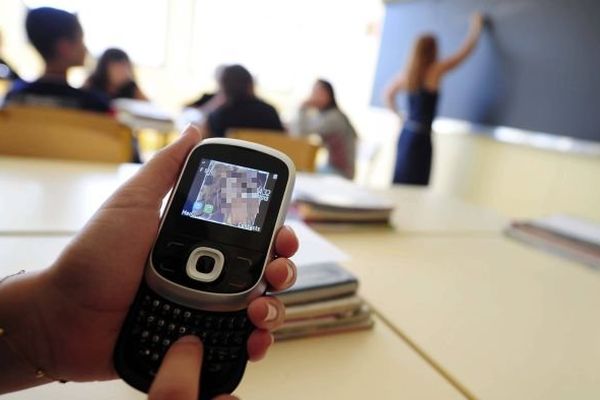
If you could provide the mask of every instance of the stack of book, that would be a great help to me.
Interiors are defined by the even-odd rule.
[[[505,231],[508,236],[546,251],[595,268],[600,268],[600,224],[579,218],[565,215],[555,215],[530,221],[514,221]]]
[[[358,281],[355,276],[336,263],[325,263],[299,266],[297,280],[293,287],[276,295],[286,306],[286,318],[283,326],[274,332],[275,340],[282,340],[303,337],[322,335],[371,328],[373,323],[370,310],[367,304],[357,295]]]
[[[341,177],[333,175],[298,174],[294,191],[293,202],[296,212],[300,218],[307,222],[332,223],[388,223],[393,209],[393,204],[387,200],[375,194],[369,190]]]
[[[161,132],[171,132],[174,128],[174,120],[170,113],[162,109],[155,104],[147,101],[131,99],[116,99],[111,103],[116,111],[117,120],[135,129],[154,129]]]

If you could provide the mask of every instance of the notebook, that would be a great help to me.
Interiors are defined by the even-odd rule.
[[[284,291],[275,294],[284,304],[289,305],[312,302],[355,294],[358,288],[358,281],[356,277],[348,271],[336,263],[324,263],[322,264],[300,265],[297,267],[298,273],[296,283],[290,288]]]
[[[327,222],[384,223],[389,221],[393,208],[393,203],[367,189],[339,176],[331,175],[322,175],[301,173],[297,176],[293,199],[296,213],[304,220],[312,222]]]
[[[600,225],[583,219],[564,215],[557,215],[530,221],[514,221],[505,231],[506,235],[545,251],[595,268],[600,268]]]
[[[299,320],[287,322],[280,328],[274,332],[275,339],[279,341],[296,338],[316,336],[360,330],[371,328],[374,324],[369,307],[364,304],[354,312],[350,314],[340,315],[334,315],[326,317]]]
[[[296,321],[310,319],[349,315],[353,314],[363,306],[364,302],[359,296],[352,295],[347,297],[337,298],[309,303],[303,303],[286,307],[286,323]]]
[[[356,295],[358,284],[357,278],[339,264],[349,258],[347,255],[304,223],[297,220],[288,220],[285,222],[295,230],[300,242],[299,251],[292,258],[297,266],[297,279],[294,286],[283,292],[271,293],[286,303],[286,318],[282,327],[274,333],[276,339],[281,340],[345,332],[370,328],[373,324],[370,309],[362,299]]]

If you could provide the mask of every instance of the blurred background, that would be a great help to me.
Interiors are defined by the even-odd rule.
[[[310,94],[314,79],[325,78],[335,87],[337,102],[358,134],[355,182],[379,188],[391,185],[400,129],[405,121],[383,106],[386,89],[407,64],[414,40],[422,33],[431,32],[439,37],[440,57],[448,57],[459,49],[473,11],[482,11],[487,21],[476,48],[460,67],[441,83],[439,113],[433,123],[433,154],[430,190],[490,206],[510,216],[532,216],[555,211],[568,211],[600,217],[600,213],[583,201],[596,194],[584,183],[599,172],[597,158],[600,153],[597,106],[600,89],[595,72],[600,66],[596,21],[598,6],[592,1],[580,1],[576,6],[566,1],[390,1],[356,0],[350,5],[343,0],[284,2],[269,0],[242,1],[236,0],[142,0],[93,2],[80,0],[5,0],[0,3],[0,27],[3,45],[2,54],[25,80],[35,80],[43,71],[43,63],[26,38],[24,23],[28,8],[51,6],[78,14],[89,53],[83,66],[68,70],[68,83],[75,88],[83,85],[103,51],[111,46],[124,49],[131,58],[138,84],[155,108],[176,122],[172,133],[158,132],[150,126],[136,126],[143,158],[147,158],[173,138],[186,120],[179,118],[185,106],[203,94],[217,91],[216,71],[219,66],[236,63],[244,65],[253,75],[258,96],[274,106],[286,128]],[[398,94],[400,112],[406,112],[405,94]],[[548,195],[556,193],[554,202],[546,202]],[[579,196],[575,206],[571,196]]]
[[[0,24],[4,38],[4,52],[9,55],[15,67],[25,79],[35,79],[42,71],[42,62],[27,40],[23,24],[28,8],[50,6],[77,13],[85,32],[85,41],[90,53],[86,67],[72,69],[69,73],[69,84],[81,86],[94,64],[94,58],[110,47],[120,47],[128,53],[135,65],[139,83],[149,97],[162,106],[174,112],[203,92],[215,90],[215,69],[222,64],[238,63],[247,67],[254,75],[261,95],[276,105],[283,117],[290,117],[298,105],[307,95],[314,80],[318,77],[330,78],[338,90],[341,105],[359,121],[370,98],[379,44],[379,28],[385,6],[379,1],[358,0],[350,7],[342,0],[319,1],[315,0],[289,3],[272,0],[260,0],[249,2],[234,0],[215,1],[197,0],[142,0],[93,2],[82,0],[7,0],[0,3]],[[343,8],[343,16],[332,18]]]

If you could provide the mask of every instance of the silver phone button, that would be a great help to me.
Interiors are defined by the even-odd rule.
[[[213,282],[220,276],[223,270],[224,262],[224,255],[218,250],[207,247],[198,247],[190,253],[186,266],[186,274],[192,279],[202,282]]]

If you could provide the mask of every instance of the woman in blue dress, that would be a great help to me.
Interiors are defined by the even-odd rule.
[[[431,128],[436,112],[441,82],[444,76],[462,63],[473,51],[477,43],[484,25],[484,17],[476,12],[471,18],[471,23],[468,35],[462,47],[453,55],[443,60],[438,60],[437,53],[437,41],[434,35],[428,34],[422,35],[416,40],[410,58],[404,71],[397,75],[388,87],[385,94],[386,105],[403,119],[396,102],[396,97],[399,92],[406,91],[408,100],[408,112],[398,141],[396,161],[393,179],[393,183],[398,183],[418,185],[428,185],[430,176],[432,157]]]

